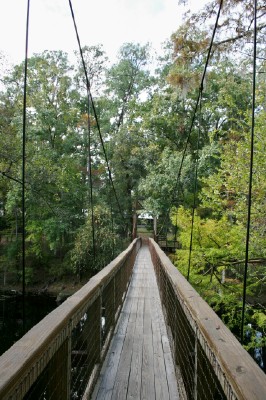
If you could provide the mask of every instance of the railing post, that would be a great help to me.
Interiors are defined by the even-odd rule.
[[[98,363],[102,362],[101,361],[101,356],[103,341],[102,321],[102,309],[103,304],[102,299],[102,290],[101,288],[99,299],[99,310],[98,308],[99,316],[99,341],[98,358]]]
[[[195,333],[195,337],[194,354],[194,400],[197,400],[198,394],[198,344],[197,333],[197,329],[196,327]]]
[[[100,291],[99,297],[95,300],[94,311],[91,316],[91,322],[96,324],[95,329],[94,327],[95,331],[93,334],[93,341],[91,341],[90,345],[91,347],[92,344],[95,349],[95,353],[94,364],[100,364],[101,360],[102,340],[102,288]]]
[[[114,276],[113,281],[113,311],[112,320],[115,326],[116,310],[116,276]]]
[[[69,400],[70,396],[69,377],[69,349],[70,351],[69,342],[68,336],[66,339],[57,351],[50,362],[47,366],[47,383],[46,388],[42,388],[49,399],[53,400],[62,399]]]
[[[69,400],[70,400],[71,394],[71,358],[72,344],[71,335],[71,331],[69,328],[69,334],[67,340],[67,372],[66,391],[66,399]]]

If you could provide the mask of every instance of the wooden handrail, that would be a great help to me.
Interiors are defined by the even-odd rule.
[[[108,318],[114,322],[117,318],[117,314],[122,302],[122,298],[126,290],[134,262],[136,253],[141,244],[140,239],[135,239],[126,250],[96,275],[88,281],[89,282],[48,315],[28,332],[6,352],[0,358],[0,399],[2,400],[11,398],[22,399],[27,393],[38,379],[58,351],[63,347],[67,352],[64,368],[66,379],[70,380],[71,367],[69,358],[71,358],[71,336],[74,330],[86,314],[90,308],[97,314],[97,326],[99,337],[99,341],[101,340],[102,296],[106,287],[110,284],[112,291],[111,298],[113,315],[108,314]],[[99,366],[104,355],[100,354],[98,358],[98,362]],[[101,343],[101,350],[107,347],[105,343]],[[113,329],[113,324],[108,323],[109,330]],[[69,398],[69,388],[64,398]],[[119,298],[113,291],[121,293]],[[110,335],[105,335],[106,339],[110,340]],[[93,305],[97,303],[97,309]],[[54,399],[56,400],[56,394],[54,394]],[[69,385],[68,381],[65,385]]]
[[[180,335],[175,332],[178,328],[178,309],[183,310],[182,314],[184,315],[189,324],[190,329],[194,336],[194,344],[199,343],[204,353],[213,374],[217,377],[217,381],[221,384],[225,397],[229,399],[254,400],[262,400],[266,399],[266,376],[255,362],[217,315],[200,296],[171,262],[153,239],[149,239],[150,247],[155,268],[166,318],[172,339],[172,348],[174,349],[179,346]],[[194,364],[195,368],[201,369],[205,367],[198,364],[203,361],[197,360]],[[194,398],[198,398],[195,388],[197,385],[197,376],[194,382]],[[173,300],[168,297],[176,297],[175,309],[171,311]],[[185,371],[180,370],[184,380],[185,375]]]

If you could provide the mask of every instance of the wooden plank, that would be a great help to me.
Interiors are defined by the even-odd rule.
[[[134,338],[130,335],[125,338],[118,368],[119,368],[119,373],[116,378],[113,390],[112,396],[112,400],[124,400],[126,399],[130,369],[132,354]],[[130,324],[133,331],[134,329],[134,325]]]
[[[149,295],[152,295],[152,306],[150,309],[150,313],[152,313],[152,328],[153,340],[149,343],[153,342],[154,352],[153,364],[157,367],[152,366],[155,374],[153,390],[149,387],[149,391],[151,390],[151,396],[154,397],[156,391],[156,398],[165,399],[169,398],[176,399],[178,398],[177,384],[175,380],[168,396],[168,385],[167,372],[169,376],[169,382],[174,376],[171,374],[174,372],[174,368],[171,354],[170,353],[165,357],[163,346],[163,342],[165,342],[165,336],[162,340],[162,334],[166,332],[166,328],[161,307],[157,285],[154,272],[150,270],[149,274],[153,276],[153,279],[148,280],[150,288],[152,288]],[[148,390],[145,395],[148,400],[150,397]],[[170,350],[169,341],[168,343],[169,348]]]
[[[101,382],[98,389],[94,393],[91,399],[111,399],[118,369],[119,362],[124,342],[125,337],[121,336],[116,336],[113,341],[111,346],[111,350],[109,354],[107,359],[108,361],[104,367],[104,374],[100,378]]]
[[[119,371],[116,378],[113,390],[112,396],[112,400],[125,400],[127,395],[128,385],[130,370],[133,347],[135,330],[138,305],[138,299],[133,297],[132,298],[132,305],[127,328],[126,336],[123,344],[123,348],[121,354],[118,367]]]
[[[143,354],[142,373],[142,377],[141,398],[143,400],[155,400],[154,363],[153,351],[152,334],[152,326],[151,303],[149,297],[148,299],[145,299],[144,316],[144,323],[143,334],[144,332],[143,341]]]
[[[142,367],[143,333],[143,326],[144,304],[144,299],[139,297],[138,302],[138,308],[137,312],[135,329],[133,346],[131,364],[129,380],[128,384],[128,388],[127,399],[130,400],[136,400],[140,399],[141,391],[141,371]]]
[[[150,340],[150,335],[144,335],[143,340],[143,361],[142,374],[141,397],[142,400],[151,400],[155,399],[155,376],[154,367],[153,344],[151,338]]]
[[[124,308],[121,313],[119,318],[118,323],[116,330],[116,334],[113,339],[110,346],[105,362],[103,366],[104,373],[100,373],[99,382],[93,394],[92,399],[111,399],[112,394],[117,373],[121,354],[124,342],[130,314],[128,311],[124,313]],[[132,302],[130,300],[132,299],[127,299],[125,307],[126,310],[130,310]]]
[[[106,392],[105,389],[101,388],[97,393],[97,399],[100,400],[111,400],[112,396],[112,391]],[[92,400],[95,400],[95,398],[93,395]]]
[[[99,400],[106,400],[111,399],[116,378],[119,363],[125,338],[128,326],[129,319],[131,311],[133,300],[132,296],[127,296],[122,309],[114,332],[114,336],[102,368],[102,371],[98,380],[96,387],[92,396],[92,400],[98,399]],[[130,290],[127,292],[130,293]]]
[[[148,296],[148,298],[145,298],[144,308],[143,327],[143,331],[144,335],[148,336],[152,342],[152,317],[151,304],[151,300]]]
[[[120,316],[119,315],[119,320],[115,329],[114,335],[125,335],[126,333],[128,323],[130,314],[130,311],[123,311],[122,309]]]
[[[152,296],[153,295],[151,311],[153,316],[152,327],[153,333],[155,361],[160,372],[160,380],[157,380],[157,376],[155,376],[155,382],[156,392],[157,398],[166,398],[175,399],[175,400],[179,398],[178,393],[177,383],[175,375],[175,371],[173,362],[168,339],[166,335],[166,328],[160,301],[158,288],[154,273],[153,271],[154,281],[152,282],[153,286]]]
[[[141,392],[141,375],[142,365],[143,335],[137,330],[135,332],[135,336],[133,341],[133,345],[131,362],[129,379],[128,383],[127,400],[140,400]]]
[[[156,399],[161,399],[168,400],[169,398],[168,385],[167,381],[166,374],[164,359],[160,330],[158,325],[156,321],[152,321],[153,346],[154,360],[155,381],[155,385]]]
[[[179,400],[178,388],[176,376],[175,372],[175,368],[172,357],[169,341],[167,336],[166,335],[162,335],[162,343],[164,356],[166,371],[167,383],[168,381],[169,394],[170,400]]]
[[[164,357],[166,370],[166,375],[168,384],[169,396],[170,400],[179,400],[179,395],[177,381],[175,370],[171,353],[164,353]]]
[[[164,334],[162,334],[162,344],[164,353],[171,353],[171,350],[169,342],[168,336]]]

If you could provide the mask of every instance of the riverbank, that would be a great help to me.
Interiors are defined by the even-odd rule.
[[[85,284],[86,284],[87,280],[79,282],[74,281],[72,277],[68,277],[61,280],[51,279],[44,283],[39,283],[27,285],[25,289],[26,295],[45,295],[57,298],[60,303],[68,297],[72,295],[77,291]],[[19,282],[19,284],[12,284],[0,285],[0,294],[11,295],[22,295],[22,286]]]

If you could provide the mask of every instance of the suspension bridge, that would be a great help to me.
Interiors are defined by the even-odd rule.
[[[266,396],[266,378],[264,373],[214,312],[177,270],[153,239],[137,239],[133,241],[127,249],[96,275],[83,287],[47,316],[0,357],[0,400],[17,399],[44,399],[48,400],[83,399],[122,399],[161,399],[227,399],[264,400]]]
[[[81,399],[142,400],[204,399],[261,400],[266,399],[266,378],[264,373],[214,312],[178,271],[153,239],[137,237],[128,248],[91,279],[78,291],[36,325],[0,357],[0,400],[16,399],[69,400]],[[195,112],[200,104],[204,79],[211,50],[210,46]],[[85,72],[89,101],[95,111],[84,61]],[[24,96],[23,142],[25,147],[26,96]],[[106,158],[110,180],[113,184],[108,162]],[[79,46],[81,50],[77,29],[75,25]],[[23,190],[25,185],[25,176],[22,180]],[[182,161],[178,177],[182,169]]]

